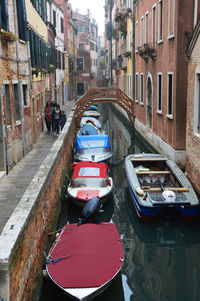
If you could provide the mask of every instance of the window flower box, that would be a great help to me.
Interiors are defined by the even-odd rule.
[[[8,42],[13,42],[17,40],[17,37],[12,32],[4,31],[1,30],[0,32],[0,36],[1,40]]]

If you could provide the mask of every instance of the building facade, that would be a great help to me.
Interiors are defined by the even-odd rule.
[[[200,21],[199,17],[200,7],[199,1],[195,1],[194,10],[194,29],[192,39],[189,46],[188,51],[188,73],[187,96],[187,109],[186,144],[186,169],[187,175],[194,187],[200,196],[200,181],[199,183],[200,175],[200,118],[200,54]]]
[[[15,1],[7,0],[1,0],[0,23],[0,64],[1,68],[0,87],[0,174],[7,172],[32,148],[32,121],[30,92],[32,87],[31,80],[31,71],[29,61],[28,35],[26,9],[24,0]]]
[[[166,1],[161,0],[155,1],[142,1],[138,0],[136,4],[135,29],[135,91],[136,113],[136,126],[150,141],[156,147],[176,162],[184,164],[185,160],[186,116],[187,84],[187,63],[185,54],[188,46],[189,36],[193,29],[193,23],[194,1],[176,1],[172,0]]]

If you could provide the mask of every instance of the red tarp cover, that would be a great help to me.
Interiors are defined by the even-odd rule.
[[[123,249],[119,233],[115,224],[109,223],[94,224],[90,223],[79,226],[76,224],[70,224],[65,226],[65,229],[57,239],[58,243],[53,245],[50,251],[51,258],[55,260],[61,259],[55,263],[51,262],[47,264],[47,268],[50,275],[57,284],[64,288],[80,288],[97,287],[102,285],[109,281],[120,269],[123,263]]]
[[[91,167],[98,168],[100,169],[100,173],[99,177],[104,178],[106,178],[107,173],[106,173],[108,168],[107,164],[103,163],[93,162],[84,161],[76,163],[71,165],[75,167],[74,168],[73,178],[71,179],[80,178],[79,173],[80,168],[87,167]],[[89,177],[88,175],[87,177]]]
[[[87,201],[93,198],[94,197],[99,197],[99,190],[81,190],[77,192],[77,198],[81,199],[82,200]]]

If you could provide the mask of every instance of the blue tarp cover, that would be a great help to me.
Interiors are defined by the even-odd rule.
[[[101,148],[103,147],[110,148],[110,144],[109,137],[108,135],[93,135],[89,136],[77,136],[76,141],[76,149]]]

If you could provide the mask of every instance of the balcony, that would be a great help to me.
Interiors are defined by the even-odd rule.
[[[137,48],[138,50],[139,55],[146,61],[147,61],[149,57],[153,59],[156,59],[156,52],[155,43],[147,43]]]

